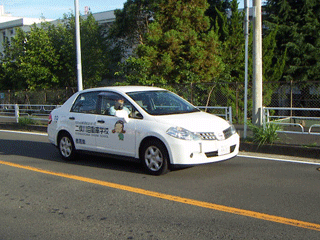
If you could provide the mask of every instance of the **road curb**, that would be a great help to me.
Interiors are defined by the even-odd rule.
[[[47,131],[47,126],[39,125],[22,125],[24,126],[17,124],[19,123],[0,123],[0,129],[5,130],[16,130],[29,131],[33,131],[46,133]]]
[[[281,155],[298,157],[311,158],[320,159],[320,148],[289,145],[281,145],[277,144],[271,145],[265,145],[259,146],[258,144],[242,142],[240,144],[240,151],[249,152],[255,152],[269,154],[274,154]]]

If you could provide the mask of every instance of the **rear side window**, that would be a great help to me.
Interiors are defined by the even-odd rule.
[[[71,112],[83,113],[92,114],[96,114],[97,104],[98,100],[98,96],[100,92],[96,91],[92,91],[94,92],[89,92],[83,93],[78,96],[71,109]]]

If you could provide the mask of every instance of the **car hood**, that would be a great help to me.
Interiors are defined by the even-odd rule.
[[[179,114],[160,116],[156,116],[155,119],[157,122],[170,125],[170,127],[181,127],[193,132],[220,132],[230,126],[230,125],[227,121],[215,115],[203,112],[195,112],[193,113]]]

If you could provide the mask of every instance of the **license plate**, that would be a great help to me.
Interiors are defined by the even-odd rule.
[[[231,153],[230,152],[230,146],[220,146],[220,148],[218,150],[218,155],[223,155]]]

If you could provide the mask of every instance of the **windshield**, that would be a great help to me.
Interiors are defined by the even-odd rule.
[[[187,101],[172,93],[164,90],[165,91],[154,91],[132,92],[126,94],[129,96],[148,113],[152,115],[158,115],[177,114],[195,112],[201,111],[195,107]]]

